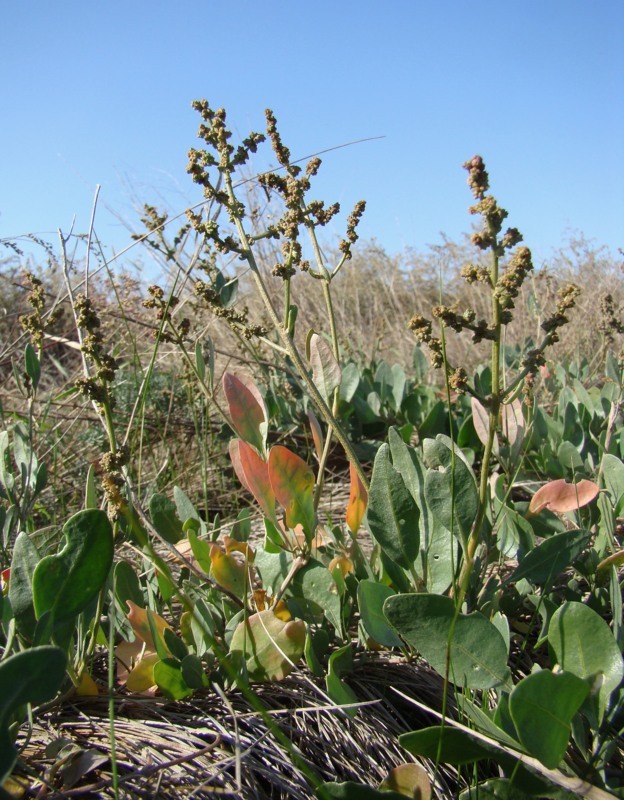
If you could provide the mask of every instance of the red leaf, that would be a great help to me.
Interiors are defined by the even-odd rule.
[[[352,463],[350,463],[350,496],[346,514],[346,521],[349,528],[354,536],[359,529],[366,510],[368,499],[368,494],[366,489],[363,485]]]
[[[266,439],[268,424],[268,415],[264,401],[258,389],[249,379],[226,372],[223,377],[223,387],[230,415],[234,428],[242,440],[256,448],[260,454],[265,454]]]
[[[298,523],[302,525],[307,541],[310,542],[314,534],[316,519],[313,497],[315,478],[312,470],[305,461],[285,447],[277,445],[272,448],[269,454],[268,463],[269,477],[273,491],[277,500],[283,507],[286,513],[286,524],[293,530]]]
[[[266,463],[248,443],[237,439],[230,441],[229,452],[235,472],[241,483],[254,497],[260,506],[264,515],[273,522],[277,522],[275,510],[275,495],[269,477],[269,469]]]
[[[545,508],[551,511],[561,513],[575,510],[588,504],[595,499],[599,492],[599,487],[594,483],[588,480],[582,480],[576,484],[567,483],[564,479],[558,479],[550,482],[541,487],[535,494],[531,500],[529,507],[529,514],[537,514]]]

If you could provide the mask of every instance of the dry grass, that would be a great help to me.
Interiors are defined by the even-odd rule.
[[[246,800],[311,800],[314,795],[307,780],[263,721],[236,690],[228,692],[226,701],[214,691],[206,691],[185,702],[169,703],[163,700],[119,695],[115,698],[115,733],[121,798],[213,798],[217,793]],[[384,653],[362,657],[348,681],[363,704],[354,719],[328,702],[321,683],[301,669],[280,683],[255,687],[262,702],[320,781],[354,781],[376,786],[394,766],[414,759],[397,744],[397,735],[433,722],[433,718],[419,711],[392,691],[392,687],[432,708],[440,711],[442,680],[424,665],[409,663]],[[25,765],[48,777],[48,787],[33,785],[27,796],[47,797],[51,800],[73,797],[114,797],[110,767],[110,735],[107,702],[95,699],[78,699],[39,716],[21,753]],[[73,786],[64,785],[58,758],[50,757],[50,744],[60,739],[82,753],[108,757],[98,768],[82,776]],[[451,797],[461,780],[454,770],[423,763],[440,797]],[[73,773],[65,771],[66,780],[71,780]]]

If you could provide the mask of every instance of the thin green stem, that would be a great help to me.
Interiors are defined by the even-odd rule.
[[[490,276],[492,296],[492,323],[494,330],[494,338],[492,342],[491,368],[492,372],[492,386],[489,402],[489,418],[488,433],[481,468],[478,511],[465,547],[464,558],[459,579],[459,592],[457,598],[457,607],[461,608],[468,590],[475,561],[475,554],[481,541],[482,527],[488,504],[489,482],[489,473],[502,396],[501,384],[501,307],[494,290],[498,282],[499,272],[499,261],[496,234],[489,225],[493,240]]]

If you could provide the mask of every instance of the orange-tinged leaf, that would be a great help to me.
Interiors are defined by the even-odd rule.
[[[146,610],[140,607],[130,600],[127,600],[126,603],[130,610],[127,617],[136,635],[146,644],[148,649],[155,650],[155,644],[151,633]],[[150,610],[150,614],[157,631],[162,635],[165,628],[173,629],[161,616]]]
[[[263,397],[252,381],[242,376],[237,376],[231,373],[225,373],[222,381],[230,415],[234,428],[242,440],[256,448],[259,453],[264,454],[268,427],[268,415]]]
[[[266,610],[267,606],[267,594],[266,590],[262,589],[257,589],[253,591],[253,604],[256,610],[259,612]]]
[[[275,501],[275,495],[269,477],[269,469],[267,464],[250,445],[236,438],[229,443],[229,453],[235,471],[241,483],[254,497],[258,503],[265,517],[276,524]]]
[[[246,566],[240,563],[231,555],[226,554],[218,545],[213,544],[210,551],[211,565],[211,575],[218,584],[229,591],[237,597],[243,599],[249,585]]]
[[[534,515],[546,508],[551,511],[560,513],[573,511],[590,503],[596,498],[600,491],[598,486],[594,483],[585,479],[575,484],[569,483],[562,479],[558,479],[550,482],[541,487],[534,495],[529,506],[529,514]]]
[[[226,554],[229,554],[233,552],[239,552],[243,554],[248,561],[253,561],[255,553],[253,549],[248,542],[241,542],[227,535],[223,535],[222,539]]]
[[[363,485],[352,463],[350,463],[350,496],[346,514],[346,522],[352,534],[355,535],[359,529],[366,510],[368,499],[368,493],[366,489]]]
[[[85,670],[80,677],[78,685],[76,687],[76,695],[84,697],[93,697],[99,695],[99,690],[97,684],[90,674]]]
[[[326,546],[327,542],[325,537],[321,528],[317,527],[315,535],[310,542],[310,548],[315,549]],[[297,547],[302,548],[307,541],[307,538],[302,527],[299,523],[293,530]],[[289,539],[282,522],[280,529],[284,534],[285,539]]]
[[[284,622],[288,622],[293,618],[289,611],[285,602],[280,599],[275,605],[272,609],[275,616],[280,620]]]
[[[334,557],[330,562],[328,566],[329,572],[333,574],[335,568],[339,568],[343,578],[348,574],[354,572],[354,565],[352,560],[347,556],[343,555]]]
[[[312,409],[308,409],[307,413],[316,453],[319,460],[321,460],[324,447],[324,440],[322,430],[318,420]]]
[[[268,461],[269,477],[275,497],[285,510],[287,527],[293,529],[300,523],[309,542],[312,538],[315,530],[315,512],[313,498],[313,493],[315,480],[313,471],[304,460],[283,446],[277,445],[270,449]]]

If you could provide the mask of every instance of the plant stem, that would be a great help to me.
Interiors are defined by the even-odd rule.
[[[459,578],[459,590],[457,598],[457,606],[460,610],[468,590],[475,559],[475,554],[481,539],[481,531],[488,504],[489,482],[489,471],[498,421],[502,397],[500,384],[501,370],[501,307],[498,299],[494,292],[499,276],[499,259],[496,233],[488,222],[493,241],[492,247],[492,261],[490,271],[490,276],[492,299],[492,320],[494,331],[491,359],[492,385],[489,401],[489,417],[488,434],[481,468],[478,511],[465,547],[464,558]]]
[[[261,298],[284,347],[292,361],[302,381],[321,413],[343,447],[349,461],[353,464],[364,487],[368,489],[368,480],[348,438],[308,373],[307,367],[287,329],[280,320],[278,313],[266,288],[252,250],[250,242],[241,220],[238,215],[234,215],[234,221],[241,244],[242,250],[242,255],[248,263]],[[235,208],[236,202],[230,173],[226,173],[225,178],[226,187],[232,206]]]

